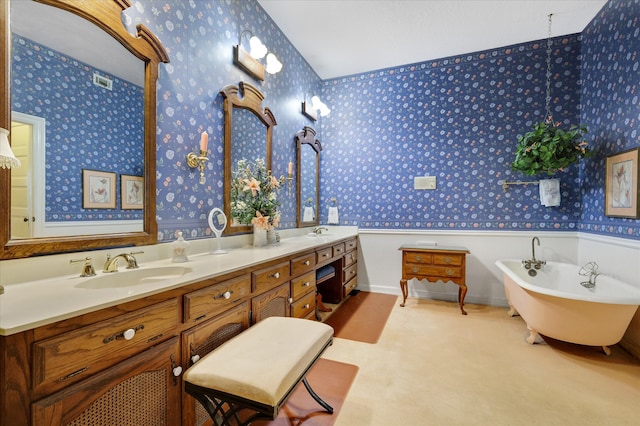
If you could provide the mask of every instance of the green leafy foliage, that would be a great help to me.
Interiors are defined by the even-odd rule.
[[[536,123],[531,130],[518,138],[518,142],[515,159],[511,165],[511,170],[523,172],[527,175],[533,175],[544,173],[551,175],[565,168],[583,158],[591,157],[595,151],[590,149],[582,138],[587,132],[587,127],[572,126],[569,130],[562,129],[559,123],[554,123],[550,118],[543,122]]]

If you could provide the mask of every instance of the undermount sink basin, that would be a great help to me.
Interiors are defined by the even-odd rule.
[[[123,288],[152,283],[180,277],[192,271],[191,268],[183,266],[166,266],[162,267],[157,267],[133,269],[132,270],[122,269],[117,272],[107,273],[103,273],[99,272],[97,276],[87,278],[75,287],[90,289],[119,288]]]

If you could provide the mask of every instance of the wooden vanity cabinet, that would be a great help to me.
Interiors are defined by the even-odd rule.
[[[343,294],[343,298],[347,296],[351,291],[357,287],[357,241],[355,238],[350,240],[345,243],[346,249],[345,255],[343,257],[342,286]]]
[[[288,255],[227,274],[219,275],[173,289],[0,338],[0,425],[20,426],[102,424],[169,425],[210,425],[208,416],[183,389],[181,373],[192,365],[194,357],[201,357],[250,326],[269,316],[291,316],[315,319],[316,270],[323,265],[331,264],[336,267],[335,279],[338,288],[343,289],[344,279],[351,276],[356,257],[349,254],[355,251],[355,239],[335,242],[312,250]]]
[[[353,238],[339,244],[335,244],[330,248],[331,254],[329,261],[323,260],[322,264],[330,264],[334,269],[336,274],[316,283],[319,292],[322,296],[324,302],[336,304],[340,303],[357,285],[357,239]],[[317,258],[327,259],[328,249],[317,250]]]
[[[174,337],[114,366],[38,401],[32,403],[32,425],[40,425],[55,426],[72,424],[77,425],[105,424],[97,419],[112,419],[110,424],[153,425],[180,425],[180,414],[179,407],[182,388],[181,379],[174,374],[174,368],[180,366],[180,346],[178,337]],[[8,422],[4,424],[12,425],[17,423]]]
[[[290,316],[300,318],[315,319],[316,297],[315,267],[316,265],[316,253],[313,251],[291,259],[291,281]]]
[[[245,301],[231,309],[197,325],[182,333],[182,365],[184,371],[210,352],[228,340],[237,335],[249,327],[249,302]],[[195,399],[184,391],[182,397],[182,425],[202,426],[210,423],[209,415]]]

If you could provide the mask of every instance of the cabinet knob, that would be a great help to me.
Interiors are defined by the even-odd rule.
[[[277,272],[271,275],[272,277],[277,279],[277,278],[281,277],[280,276],[279,272]]]
[[[309,266],[310,265],[310,261],[308,260],[307,260],[304,262],[302,263],[306,266]]]
[[[198,354],[196,354],[191,357],[192,364],[193,363],[197,363],[195,362],[199,361],[200,357]]]
[[[308,282],[304,282],[303,285],[303,287],[308,287],[310,286],[310,282],[306,281]]]
[[[307,309],[311,306],[309,304],[305,304],[303,307],[305,309]]]
[[[221,299],[223,298],[228,300],[231,296],[233,293],[232,289],[227,291],[221,294],[214,296],[214,299]]]
[[[125,340],[130,340],[135,336],[136,332],[133,328],[130,328],[123,332],[123,336]]]
[[[180,376],[182,372],[182,368],[181,366],[177,366],[172,369],[173,374],[175,377],[179,377]]]

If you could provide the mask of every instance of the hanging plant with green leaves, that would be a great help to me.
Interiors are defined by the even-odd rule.
[[[531,130],[518,138],[518,142],[515,159],[511,165],[511,170],[523,172],[527,175],[533,175],[544,173],[551,175],[565,168],[583,158],[591,157],[594,152],[588,146],[583,136],[588,132],[586,127],[573,126],[568,130],[561,128],[559,123],[555,123],[549,116],[544,122],[534,124]]]
[[[553,174],[584,158],[592,156],[594,152],[588,146],[583,137],[587,132],[587,128],[583,126],[572,126],[567,130],[563,129],[560,122],[554,122],[550,112],[551,90],[551,17],[551,13],[549,19],[547,50],[546,95],[546,114],[544,120],[533,125],[530,131],[518,137],[518,142],[515,159],[511,165],[512,170],[522,172],[528,175],[534,175],[542,173]]]

